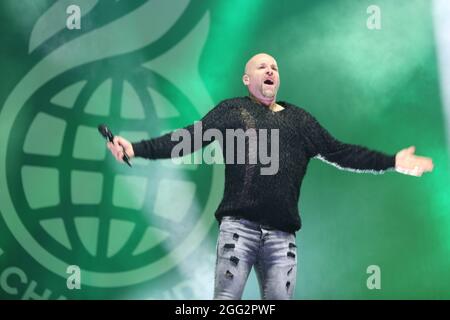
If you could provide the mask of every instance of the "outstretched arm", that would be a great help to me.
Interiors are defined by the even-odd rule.
[[[390,155],[361,146],[352,144],[343,143],[335,138],[324,128],[319,123],[312,115],[306,112],[306,122],[305,127],[306,131],[308,149],[310,153],[310,157],[316,157],[341,169],[359,172],[382,173],[388,170],[393,169],[400,173],[419,176],[424,172],[431,171],[434,167],[431,159],[414,155],[414,146],[400,151],[395,155]]]
[[[200,144],[195,143],[194,135],[212,128],[219,128],[224,118],[226,110],[226,105],[222,102],[206,114],[199,122],[152,139],[142,141],[133,143],[120,136],[114,136],[114,143],[108,142],[107,146],[118,161],[122,162],[123,152],[126,152],[129,157],[140,157],[150,159],[163,159],[172,158],[174,147],[180,143],[181,139],[187,138],[191,147],[181,149],[177,156],[182,156],[191,153],[212,142],[214,140],[208,141],[201,140]]]

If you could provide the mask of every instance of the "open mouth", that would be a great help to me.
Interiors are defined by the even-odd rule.
[[[264,84],[269,85],[273,85],[274,83],[272,80],[268,79],[264,81]]]

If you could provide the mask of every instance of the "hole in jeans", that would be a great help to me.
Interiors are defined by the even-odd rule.
[[[231,256],[230,259],[230,261],[236,265],[239,263],[239,258],[238,258],[235,256]]]
[[[292,267],[288,270],[287,275],[289,276],[293,269],[293,267]]]

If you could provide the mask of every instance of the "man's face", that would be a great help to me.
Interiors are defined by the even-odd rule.
[[[249,92],[257,99],[263,103],[269,104],[275,101],[280,82],[277,64],[274,58],[266,54],[257,54],[247,62],[243,79],[244,84],[248,87]]]

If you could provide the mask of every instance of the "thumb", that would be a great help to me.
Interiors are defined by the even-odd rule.
[[[407,153],[410,154],[414,154],[415,150],[415,146],[411,146],[407,149]]]

